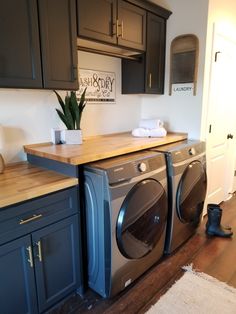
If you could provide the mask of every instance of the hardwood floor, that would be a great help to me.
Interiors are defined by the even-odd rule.
[[[73,295],[65,301],[58,307],[50,312],[50,314],[79,314],[83,313],[100,314],[100,313],[113,314],[121,313],[126,314],[142,314],[164,294],[168,289],[183,273],[182,266],[192,263],[194,269],[204,272],[235,287],[236,287],[236,240],[235,235],[229,239],[214,237],[207,237],[205,234],[205,227],[206,217],[196,234],[171,256],[165,257],[138,279],[134,284],[114,298],[109,300],[103,299],[95,293],[88,289],[83,298],[77,295]],[[230,200],[222,204],[223,214],[221,223],[224,225],[230,225],[236,235],[236,196],[233,196]]]

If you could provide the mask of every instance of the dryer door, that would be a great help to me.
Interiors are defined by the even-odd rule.
[[[128,193],[121,207],[118,217],[116,229],[117,244],[122,254],[129,259],[138,259],[148,254],[156,245],[165,230],[167,214],[167,198],[165,190],[159,182],[153,179],[146,179],[136,184]]]
[[[191,223],[197,226],[200,222],[201,217],[205,198],[206,194],[207,183],[206,176],[206,171],[204,166],[201,162],[197,160],[190,163],[185,170],[181,178],[177,189],[176,200],[176,204],[177,214],[182,223]]]

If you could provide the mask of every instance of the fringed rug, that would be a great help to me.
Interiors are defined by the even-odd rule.
[[[236,314],[236,289],[204,273],[197,272],[193,270],[191,265],[183,267],[186,272],[159,300],[159,301],[148,310],[147,314],[219,314]]]

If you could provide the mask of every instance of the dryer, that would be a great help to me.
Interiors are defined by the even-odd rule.
[[[149,151],[143,151],[92,163],[84,166],[85,201],[88,268],[88,286],[104,297],[112,297],[129,285],[162,257],[164,250],[167,216],[167,182],[165,158],[163,154]]]
[[[194,234],[201,221],[207,186],[206,165],[205,146],[204,142],[193,140],[187,140],[185,141],[179,142],[155,148],[153,150],[164,153],[166,159],[168,178],[168,214],[167,231],[165,245],[165,253],[170,254]]]

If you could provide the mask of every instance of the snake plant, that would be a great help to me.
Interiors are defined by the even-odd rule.
[[[81,129],[80,126],[82,114],[86,104],[85,98],[86,88],[85,88],[81,96],[81,98],[79,102],[78,103],[75,91],[71,91],[69,96],[69,94],[68,93],[65,97],[65,101],[63,101],[63,100],[59,94],[55,91],[54,91],[57,97],[57,98],[62,110],[56,109],[57,112],[60,118],[67,128],[69,130]]]

